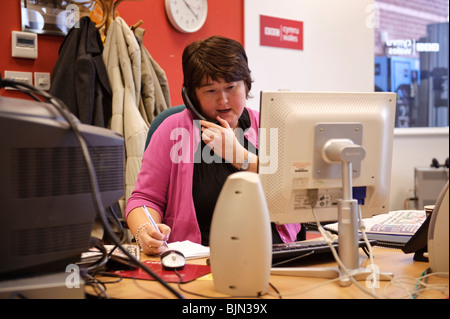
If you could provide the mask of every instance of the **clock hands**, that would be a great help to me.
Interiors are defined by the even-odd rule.
[[[176,30],[186,33],[190,33],[198,31],[204,24],[206,20],[207,14],[207,0],[165,0],[165,10],[169,21]]]
[[[191,6],[187,1],[188,0],[183,0],[183,1],[185,4],[189,9],[195,17],[198,21],[198,14],[195,13]]]

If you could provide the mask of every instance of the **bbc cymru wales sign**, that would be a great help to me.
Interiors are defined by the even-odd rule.
[[[303,22],[301,21],[290,20],[260,15],[260,45],[265,46],[284,48],[299,50],[303,50]]]

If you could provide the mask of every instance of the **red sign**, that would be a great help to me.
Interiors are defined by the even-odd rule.
[[[303,22],[301,21],[290,20],[266,16],[260,15],[260,45],[267,46],[303,50]]]

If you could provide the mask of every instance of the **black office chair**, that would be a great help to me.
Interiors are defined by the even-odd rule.
[[[150,126],[150,128],[148,132],[146,141],[145,145],[145,149],[146,149],[150,141],[153,134],[159,126],[165,119],[171,115],[178,113],[182,111],[186,108],[185,105],[176,105],[178,106],[171,107],[165,110],[158,114],[152,122]]]

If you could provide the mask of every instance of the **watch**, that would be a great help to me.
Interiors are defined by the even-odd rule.
[[[165,9],[168,19],[174,28],[179,31],[185,33],[192,33],[198,31],[204,24],[206,20],[208,11],[207,0],[165,0]]]
[[[248,152],[248,156],[247,157],[241,164],[240,171],[246,171],[249,167],[249,163],[251,155],[251,152]]]

